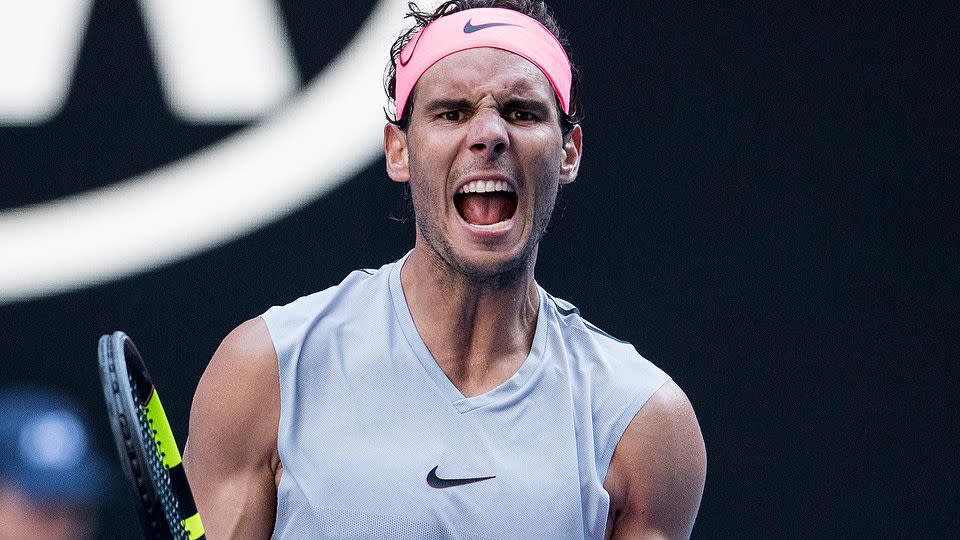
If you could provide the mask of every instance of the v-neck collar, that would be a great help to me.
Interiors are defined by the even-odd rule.
[[[468,398],[451,382],[430,352],[416,328],[403,291],[400,277],[402,268],[412,250],[393,265],[389,279],[390,292],[393,300],[397,321],[410,347],[424,369],[440,391],[460,413],[465,413],[498,401],[513,395],[524,387],[541,364],[549,326],[546,313],[547,298],[544,291],[538,286],[539,304],[537,322],[533,341],[530,352],[518,370],[507,380],[485,393]]]

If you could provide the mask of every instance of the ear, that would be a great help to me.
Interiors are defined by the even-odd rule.
[[[575,125],[570,134],[565,138],[563,146],[563,159],[561,165],[559,178],[561,184],[571,183],[576,179],[582,154],[582,129],[580,125]]]
[[[393,124],[387,123],[384,128],[384,150],[386,161],[387,174],[394,182],[408,182],[410,177],[409,170],[408,151],[406,133]]]

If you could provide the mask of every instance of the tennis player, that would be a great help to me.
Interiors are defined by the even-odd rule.
[[[594,327],[570,304],[545,292],[533,278],[539,242],[549,222],[559,187],[576,179],[583,148],[583,130],[577,123],[577,79],[556,23],[541,1],[462,0],[443,3],[435,12],[413,11],[414,27],[394,44],[386,85],[397,114],[383,129],[388,177],[409,185],[416,222],[415,248],[399,260],[375,270],[355,270],[338,285],[271,310],[239,326],[221,343],[201,381],[193,405],[184,461],[209,538],[450,539],[597,539],[682,538],[690,536],[705,481],[705,449],[693,408],[679,387],[631,346]]]

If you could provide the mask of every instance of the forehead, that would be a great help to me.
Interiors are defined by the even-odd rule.
[[[510,52],[492,48],[476,48],[452,54],[442,59],[427,70],[417,83],[416,90],[417,97],[449,97],[452,93],[459,97],[481,97],[488,94],[496,96],[522,96],[528,99],[542,99],[548,102],[554,101],[555,92],[548,79],[538,67],[524,58]]]

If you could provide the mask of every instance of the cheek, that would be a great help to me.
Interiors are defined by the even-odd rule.
[[[433,159],[419,159],[416,153],[410,152],[410,178],[409,185],[415,216],[435,216],[443,212],[446,197],[445,174],[439,170],[437,160]]]
[[[526,162],[530,163],[542,171],[555,171],[558,175],[565,156],[562,135],[558,129],[544,127],[532,135],[528,144],[523,144],[524,148],[528,149]]]
[[[561,150],[551,147],[544,149],[528,157],[525,161],[527,164],[525,172],[526,177],[534,181],[536,191],[543,193],[555,192],[559,184],[559,178],[563,159]]]
[[[409,144],[409,159],[411,175],[417,174],[424,180],[430,182],[445,181],[450,170],[455,162],[458,147],[452,143],[452,137],[445,138],[436,136],[426,137],[421,135],[416,138],[415,143]]]

